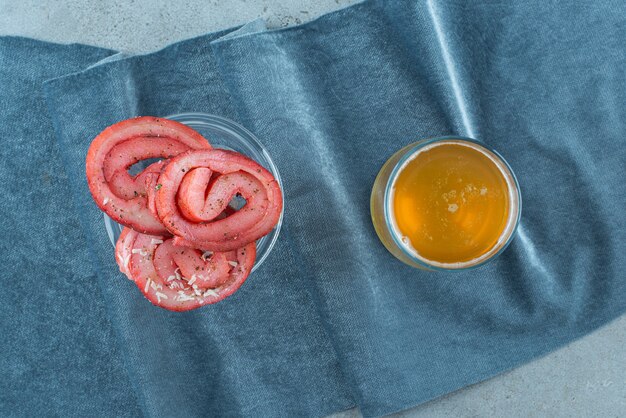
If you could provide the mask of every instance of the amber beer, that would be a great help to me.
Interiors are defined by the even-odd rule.
[[[371,209],[374,226],[382,242],[393,255],[409,265],[430,269],[461,269],[477,266],[499,254],[509,244],[519,220],[521,205],[519,186],[511,169],[501,156],[478,141],[465,138],[447,137],[416,142],[402,149],[392,156],[382,168],[374,184],[371,200]]]

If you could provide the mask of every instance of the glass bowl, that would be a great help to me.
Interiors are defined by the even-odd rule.
[[[278,182],[282,191],[282,181],[277,168],[266,149],[258,139],[249,131],[240,125],[228,119],[218,116],[201,113],[181,113],[165,117],[167,118],[188,125],[209,140],[212,147],[236,151],[247,156],[263,166],[271,172]],[[283,213],[281,213],[278,223],[269,234],[257,240],[257,255],[255,264],[252,271],[257,269],[267,257],[274,246],[279,235],[283,219]],[[104,223],[109,238],[114,247],[123,227],[104,214]],[[146,160],[145,166],[149,165],[150,161]]]

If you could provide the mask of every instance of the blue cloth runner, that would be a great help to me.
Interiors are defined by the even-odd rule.
[[[80,227],[75,207],[72,203],[68,178],[61,162],[59,149],[41,92],[41,83],[46,79],[82,69],[113,52],[79,45],[54,45],[27,39],[0,37],[0,229],[5,234],[0,243],[0,253],[2,257],[0,307],[0,416],[137,416],[141,411],[122,361],[122,354],[106,311],[107,307],[88,252],[89,244]]]
[[[52,188],[39,181],[38,172],[22,168],[24,187],[5,181],[16,173],[2,166],[4,195],[14,196],[5,207],[19,241],[8,249],[16,261],[8,266],[13,277],[29,276],[24,251],[37,243],[30,230],[48,219],[40,233],[58,236],[79,216],[85,235],[72,228],[67,252],[48,242],[42,248],[44,258],[64,256],[46,270],[47,282],[65,281],[81,265],[81,287],[95,270],[101,288],[85,300],[79,294],[63,295],[71,306],[107,307],[129,375],[126,379],[114,366],[107,373],[133,385],[142,413],[153,416],[316,416],[357,405],[367,417],[401,410],[494,375],[557,348],[622,314],[626,310],[625,247],[626,85],[624,81],[626,22],[617,2],[555,4],[538,1],[522,4],[489,2],[480,5],[434,1],[365,2],[298,27],[269,32],[255,25],[178,43],[154,54],[113,60],[46,82],[44,91],[66,170]],[[283,177],[286,203],[284,231],[270,257],[234,296],[217,305],[181,315],[152,307],[118,271],[99,211],[91,201],[84,177],[84,157],[91,138],[110,123],[136,115],[165,115],[188,111],[214,113],[234,119],[251,129],[268,148]],[[501,152],[515,170],[521,185],[524,205],[520,230],[508,250],[495,261],[472,271],[452,274],[419,272],[398,262],[379,244],[369,218],[369,192],[378,169],[395,150],[419,138],[459,133],[481,139]],[[3,88],[7,78],[28,78],[31,87],[15,88],[3,113],[4,137],[17,133],[13,154],[32,166],[28,155],[49,144],[50,125],[38,104],[24,104],[22,97],[32,95],[41,79],[77,70],[63,61],[69,53],[80,65],[110,53],[81,46],[61,47],[31,42],[50,56],[50,63],[0,60]],[[40,311],[23,309],[22,285],[10,281],[13,300],[6,313],[25,312],[33,327]],[[11,213],[30,202],[32,189],[58,206],[38,207],[34,213]],[[0,57],[26,56],[28,47],[10,39],[1,43]],[[93,340],[112,333],[99,313],[91,312],[84,325],[99,319]],[[74,318],[72,309],[61,305],[49,315],[61,321]],[[114,348],[110,352],[77,353],[120,363]],[[86,262],[81,242],[92,248],[93,268]],[[74,196],[74,208],[68,204],[67,180]],[[49,74],[31,67],[57,67]],[[46,163],[59,165],[55,152]],[[12,388],[8,400],[18,399]]]

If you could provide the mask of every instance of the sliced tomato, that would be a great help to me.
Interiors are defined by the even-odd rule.
[[[221,301],[238,290],[248,277],[254,264],[256,255],[256,244],[252,243],[233,251],[209,253],[188,247],[173,246],[173,238],[138,233],[126,227],[118,241],[116,253],[118,261],[122,266],[126,266],[131,278],[142,292],[146,298],[156,305],[172,311],[185,311]],[[124,257],[130,253],[130,259],[126,263]]]
[[[185,245],[215,251],[227,251],[234,250],[253,242],[270,232],[279,220],[282,210],[283,200],[279,184],[270,172],[254,161],[236,152],[216,149],[186,151],[169,160],[161,172],[158,179],[159,189],[154,191],[156,210],[161,221],[169,232],[177,236],[176,245]],[[226,217],[221,216],[235,194],[243,197],[246,202],[243,207]]]
[[[128,169],[137,162],[148,159],[159,158],[168,159],[190,149],[211,149],[209,142],[196,131],[180,123],[166,119],[146,116],[126,120],[108,127],[93,140],[88,151],[86,161],[86,172],[89,188],[98,207],[118,223],[130,227],[139,232],[154,234],[170,234],[156,216],[149,210],[146,184],[153,184],[153,176],[160,171],[163,163],[159,162],[151,165],[143,172],[133,176],[128,173]]]
[[[122,273],[132,280],[129,264],[132,253],[132,246],[137,236],[137,232],[129,228],[124,228],[120,236],[117,241],[115,248],[116,261]]]

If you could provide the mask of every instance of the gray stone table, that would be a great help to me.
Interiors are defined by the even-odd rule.
[[[272,27],[279,27],[301,23],[327,12],[353,4],[357,0],[191,0],[183,2],[160,0],[0,0],[0,35],[18,35],[62,43],[77,42],[131,52],[149,52],[176,41],[244,23],[259,17],[265,18]],[[396,417],[519,417],[626,417],[626,316],[590,335],[545,357],[488,381],[464,389],[410,410],[394,415]],[[361,416],[357,410],[335,414],[331,418],[355,418]]]

